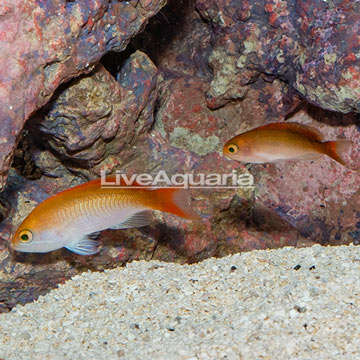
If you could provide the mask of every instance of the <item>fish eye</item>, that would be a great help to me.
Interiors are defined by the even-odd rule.
[[[29,230],[22,230],[19,235],[19,239],[23,242],[27,243],[32,241],[33,237],[33,235],[31,231]]]
[[[238,147],[234,144],[230,144],[227,148],[228,152],[233,154],[237,152],[238,151]]]

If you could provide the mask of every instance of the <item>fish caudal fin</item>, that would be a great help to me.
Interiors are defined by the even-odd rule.
[[[189,204],[189,191],[184,189],[170,189],[164,188],[162,189],[158,189],[153,191],[156,193],[158,206],[157,209],[166,212],[176,215],[183,218],[196,220],[200,220],[202,217],[196,214]]]
[[[343,154],[347,152],[350,148],[352,144],[352,140],[339,140],[337,141],[330,141],[323,143],[325,148],[325,153],[332,158],[344,166],[347,166],[347,164],[343,158]]]

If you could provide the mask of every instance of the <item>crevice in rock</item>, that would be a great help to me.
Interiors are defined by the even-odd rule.
[[[33,134],[30,133],[28,129],[24,129],[20,140],[17,148],[14,154],[13,162],[12,163],[12,167],[16,169],[19,174],[26,178],[30,180],[34,180],[38,179],[42,176],[42,172],[35,164],[32,158],[32,154],[35,146]]]

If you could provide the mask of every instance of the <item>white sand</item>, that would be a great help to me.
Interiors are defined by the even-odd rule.
[[[0,315],[0,358],[8,360],[15,359],[142,359],[215,359],[303,359],[360,359],[360,246],[346,246],[326,248],[318,246],[303,249],[287,248],[271,251],[255,251],[220,259],[210,259],[195,265],[182,265],[152,261],[131,263],[125,268],[119,268],[102,273],[88,272],[74,278],[35,302],[24,306],[18,306],[10,313]],[[301,265],[300,269],[294,270],[295,265]]]

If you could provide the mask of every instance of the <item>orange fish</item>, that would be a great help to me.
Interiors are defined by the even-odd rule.
[[[100,231],[107,229],[121,229],[145,226],[150,223],[150,215],[148,210],[158,210],[170,213],[188,219],[197,219],[201,218],[189,206],[187,202],[188,198],[186,191],[182,189],[173,189],[167,188],[157,189],[145,188],[141,189],[121,188],[109,188],[101,187],[101,179],[97,179],[64,191],[47,199],[36,207],[25,219],[18,228],[11,241],[12,249],[23,252],[37,252],[42,253],[52,251],[64,247],[78,254],[89,255],[96,253],[98,245],[96,238]],[[108,177],[107,182],[114,182],[116,177]]]
[[[342,159],[342,154],[348,150],[352,143],[351,140],[327,141],[324,142],[322,135],[317,129],[294,122],[288,122],[286,123],[273,123],[256,128],[234,137],[224,145],[223,151],[224,155],[232,159],[244,162],[253,163],[261,163],[274,162],[282,160],[304,159],[311,160],[318,159],[324,154],[332,158],[346,167],[346,162]]]

